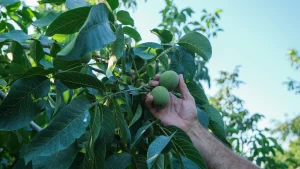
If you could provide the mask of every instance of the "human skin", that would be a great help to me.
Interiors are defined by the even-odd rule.
[[[197,112],[194,98],[190,93],[183,79],[183,75],[179,75],[179,82],[177,87],[181,94],[182,98],[178,98],[169,92],[170,97],[170,101],[168,105],[163,109],[158,109],[152,106],[153,98],[149,92],[146,96],[145,104],[148,108],[156,118],[160,119],[164,126],[171,125],[176,126],[186,132],[191,139],[194,145],[201,154],[205,160],[208,168],[217,169],[242,169],[257,169],[258,167],[253,164],[240,156],[235,154],[216,138],[204,128],[202,126],[199,122],[197,116]],[[159,85],[159,79],[160,75],[158,73],[150,83],[149,81],[149,85],[155,87]]]

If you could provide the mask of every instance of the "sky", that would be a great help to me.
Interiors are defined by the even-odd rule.
[[[200,19],[202,9],[207,9],[210,13],[218,9],[222,9],[223,13],[221,14],[220,27],[224,29],[224,32],[219,33],[217,38],[210,39],[212,45],[213,53],[212,57],[208,63],[211,79],[217,78],[220,70],[232,71],[236,65],[241,65],[239,78],[247,83],[234,92],[245,101],[245,106],[251,113],[261,113],[266,117],[260,124],[261,127],[273,127],[270,119],[284,120],[287,113],[291,117],[300,112],[300,97],[291,92],[287,91],[287,87],[282,84],[289,76],[300,81],[300,73],[291,68],[287,53],[288,49],[293,48],[300,50],[300,18],[299,20],[300,12],[299,8],[300,1],[296,0],[285,1],[235,0],[205,0],[174,0],[175,3],[179,9],[187,7],[191,7],[195,12],[193,19]],[[136,11],[130,11],[131,15],[134,19],[136,28],[143,38],[143,41],[157,41],[157,37],[150,32],[150,30],[157,27],[161,20],[159,12],[165,5],[163,0],[147,0],[147,2],[140,0]],[[213,95],[217,90],[214,84],[210,89],[204,85],[207,95]],[[36,0],[24,0],[31,5],[36,4]]]

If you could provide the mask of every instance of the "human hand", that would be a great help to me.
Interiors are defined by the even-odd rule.
[[[163,109],[159,109],[155,108],[152,104],[153,100],[153,97],[149,92],[146,96],[146,105],[151,112],[156,118],[160,119],[163,125],[172,125],[176,126],[186,132],[188,132],[192,127],[194,125],[199,122],[198,121],[197,116],[197,112],[194,98],[193,97],[190,93],[183,79],[183,77],[180,73],[179,77],[179,81],[178,86],[177,86],[181,94],[182,98],[177,98],[176,96],[169,92],[170,97],[170,101],[168,105]],[[158,73],[150,83],[149,81],[149,85],[153,87],[159,86],[159,79],[160,75]]]

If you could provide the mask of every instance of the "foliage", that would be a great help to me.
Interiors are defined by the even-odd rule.
[[[295,70],[299,70],[300,68],[300,55],[299,57],[298,53],[295,49],[291,49],[291,51],[290,49],[288,53],[289,55],[289,59],[291,63],[291,65]],[[283,82],[288,86],[288,90],[291,91],[295,91],[296,94],[300,94],[300,81],[297,81],[293,79],[289,78],[288,81]]]
[[[285,168],[292,169],[300,167],[300,128],[299,130],[300,122],[300,117],[299,112],[295,117],[290,119],[286,119],[285,122],[276,122],[275,125],[276,126],[272,131],[273,134],[280,134],[282,139],[283,143],[288,143],[289,145],[288,151],[287,149],[284,154],[280,154],[274,158],[278,163],[282,162],[285,163],[284,169]],[[292,49],[290,50],[289,51],[289,58],[291,62],[291,66],[297,70],[300,68],[300,56],[298,56],[298,54],[296,50]],[[295,91],[295,95],[300,93],[300,83],[295,80],[290,79],[290,81],[284,83],[288,85],[288,90]]]
[[[264,116],[258,113],[250,113],[244,106],[244,101],[240,98],[234,94],[234,90],[240,87],[244,82],[239,79],[239,67],[236,67],[232,73],[224,71],[220,71],[220,77],[215,80],[220,88],[216,94],[210,99],[210,101],[214,107],[215,107],[222,113],[226,128],[228,138],[233,147],[231,148],[237,153],[245,157],[249,160],[252,161],[261,167],[268,168],[280,168],[284,165],[276,162],[273,158],[279,154],[284,152],[280,145],[274,137],[270,136],[267,128],[263,129],[258,128],[258,122],[260,122]]]
[[[173,37],[172,32],[166,29],[156,32],[162,43],[147,42],[138,44],[142,37],[134,27],[134,21],[127,12],[117,9],[120,3],[116,0],[109,0],[104,3],[96,4],[93,0],[89,3],[80,0],[75,2],[68,0],[40,0],[41,5],[36,10],[22,5],[19,0],[13,1],[1,1],[1,5],[7,10],[1,12],[0,41],[0,89],[1,96],[0,115],[0,155],[1,161],[0,168],[42,168],[46,166],[52,168],[146,168],[176,168],[190,166],[196,166],[200,168],[207,168],[201,154],[196,150],[188,136],[182,131],[174,126],[164,127],[158,121],[154,119],[144,105],[143,95],[149,91],[150,87],[146,85],[155,73],[160,73],[169,69],[183,74],[189,89],[195,98],[201,123],[226,144],[231,147],[227,140],[223,121],[219,112],[209,104],[206,96],[198,81],[193,79],[197,71],[195,63],[197,59],[208,60],[212,53],[209,40],[203,35],[196,31],[191,31],[180,37]],[[152,126],[155,132],[147,137],[144,133]],[[34,27],[35,34],[27,34]],[[46,4],[51,4],[53,8],[48,8]],[[132,41],[136,41],[137,45],[133,45]],[[178,97],[181,95],[175,92]],[[132,1],[122,1],[126,3]]]

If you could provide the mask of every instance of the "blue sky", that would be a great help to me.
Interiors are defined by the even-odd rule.
[[[298,16],[300,16],[300,12],[299,8],[300,2],[295,0],[288,3],[283,1],[265,1],[253,0],[241,1],[235,0],[229,1],[179,0],[175,0],[175,4],[180,8],[191,7],[195,11],[194,18],[199,20],[203,7],[209,11],[213,11],[217,9],[223,9],[221,16],[220,26],[226,31],[219,34],[217,38],[211,39],[213,54],[208,66],[210,71],[210,75],[213,80],[218,76],[218,71],[223,70],[232,71],[236,65],[241,65],[240,74],[240,78],[247,83],[235,92],[236,94],[245,100],[245,106],[253,113],[258,112],[265,115],[266,119],[259,125],[263,126],[269,126],[271,119],[276,119],[283,120],[286,113],[292,117],[296,112],[300,112],[300,96],[295,96],[294,93],[287,91],[286,86],[282,85],[283,81],[290,77],[300,80],[300,72],[293,71],[288,60],[287,50],[291,48],[295,48],[300,50],[300,30],[299,32],[300,22]],[[163,7],[165,2],[158,3],[152,0],[145,3],[140,2],[136,11],[132,15],[138,30],[142,35],[144,41],[156,41],[156,38],[149,30],[156,27],[161,19],[159,12]],[[209,90],[206,86],[206,91],[210,96],[218,89],[214,86]]]
[[[295,0],[285,1],[235,0],[228,1],[188,0],[175,0],[175,3],[179,8],[190,7],[195,11],[194,18],[199,19],[203,7],[209,11],[213,11],[217,9],[223,9],[221,16],[220,26],[226,31],[220,33],[217,38],[211,39],[213,51],[213,55],[208,65],[212,79],[218,78],[218,71],[223,70],[232,71],[236,65],[241,65],[240,74],[240,78],[247,83],[235,92],[236,94],[245,100],[245,106],[253,113],[258,112],[265,115],[266,119],[260,124],[262,127],[266,126],[270,127],[270,119],[284,120],[284,114],[288,114],[291,118],[295,113],[300,112],[300,96],[296,96],[293,92],[288,92],[286,87],[281,83],[290,77],[300,80],[300,73],[291,68],[287,56],[287,49],[294,48],[300,50],[300,30],[299,32],[300,22],[299,18],[300,14],[300,1]],[[135,25],[142,36],[144,41],[157,41],[156,36],[150,33],[151,29],[156,27],[161,20],[159,12],[164,6],[164,0],[148,0],[146,3],[143,0],[139,1],[137,10],[131,14],[135,21]],[[217,88],[213,85],[210,89],[205,87],[206,92],[210,95],[216,92]],[[34,0],[26,0],[34,5]]]

